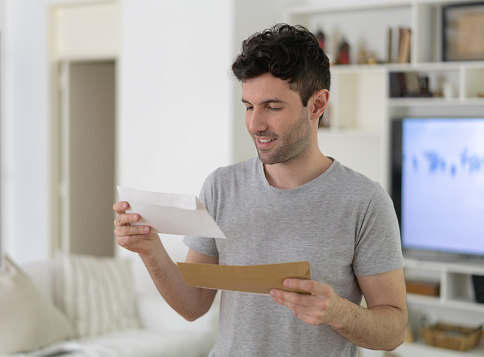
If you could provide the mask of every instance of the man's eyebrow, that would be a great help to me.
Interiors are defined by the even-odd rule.
[[[261,104],[278,103],[284,103],[286,102],[282,100],[277,98],[270,98],[258,103]],[[243,98],[242,97],[242,102],[246,104],[253,104],[251,103]]]

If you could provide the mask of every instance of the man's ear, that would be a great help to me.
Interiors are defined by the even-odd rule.
[[[310,114],[310,118],[313,119],[319,120],[319,119],[323,113],[327,106],[329,98],[329,91],[326,89],[322,89],[314,93],[310,100],[310,105],[311,103],[309,114]]]

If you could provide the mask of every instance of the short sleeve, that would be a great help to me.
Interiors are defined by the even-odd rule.
[[[353,269],[356,275],[363,276],[377,274],[397,269],[403,267],[404,263],[401,247],[399,227],[393,204],[387,192],[379,185],[378,185],[369,202],[367,209],[360,226],[355,249],[355,253],[353,263]]]
[[[184,236],[184,244],[190,248],[202,254],[209,255],[209,256],[218,257],[219,255],[216,244],[215,239],[211,238],[200,237],[192,236]],[[199,196],[200,200],[203,204],[211,216],[216,219],[215,211],[214,206],[213,183],[213,179],[214,173],[208,176],[203,185]]]

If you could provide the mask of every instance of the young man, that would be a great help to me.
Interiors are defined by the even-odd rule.
[[[318,121],[323,114],[329,98],[329,61],[315,38],[307,29],[281,24],[256,34],[243,42],[242,52],[233,64],[233,72],[242,84],[242,101],[246,107],[246,126],[257,148],[258,156],[250,160],[216,170],[206,180],[200,196],[205,205],[229,239],[185,238],[185,243],[190,247],[186,262],[232,265],[263,264],[309,260],[313,280],[288,279],[283,283],[288,287],[309,291],[311,296],[274,289],[270,296],[222,291],[218,340],[210,356],[295,356],[356,356],[356,345],[372,349],[393,350],[403,342],[407,320],[406,294],[402,270],[403,262],[400,246],[398,225],[391,201],[381,186],[324,155],[319,149],[317,141]],[[119,202],[113,206],[118,215],[115,232],[118,244],[139,254],[147,267],[160,293],[173,308],[189,321],[204,315],[214,301],[215,291],[187,286],[156,235],[150,235],[150,227],[129,226],[140,219],[139,215],[124,213],[129,203]],[[368,309],[359,306],[363,293]]]

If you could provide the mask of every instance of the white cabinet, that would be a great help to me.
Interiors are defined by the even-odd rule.
[[[442,62],[442,6],[465,1],[429,0],[414,0],[342,7],[326,6],[305,6],[287,9],[286,17],[287,23],[303,25],[314,33],[321,29],[326,34],[326,51],[333,61],[337,58],[338,43],[344,38],[350,45],[350,65],[331,65],[332,83],[327,121],[328,125],[319,132],[320,145],[323,152],[390,188],[389,165],[390,144],[389,140],[391,119],[409,116],[484,116],[484,61]],[[480,347],[464,353],[427,346],[417,339],[421,316],[426,315],[432,319],[476,326],[484,321],[484,304],[475,304],[470,282],[471,274],[484,275],[484,263],[463,262],[459,263],[443,263],[406,259],[405,275],[410,278],[415,275],[439,282],[441,286],[441,295],[435,298],[413,295],[408,296],[410,324],[417,341],[411,344],[404,344],[393,353],[398,356],[484,356],[483,341]],[[392,97],[390,77],[397,73],[403,75],[418,75],[428,77],[430,92],[445,92],[446,97]],[[396,63],[397,53],[394,44],[392,54],[393,62],[388,62],[388,29],[392,28],[394,37],[400,27],[411,28],[410,55],[409,63]],[[378,60],[377,64],[368,65],[356,64],[361,49]]]

